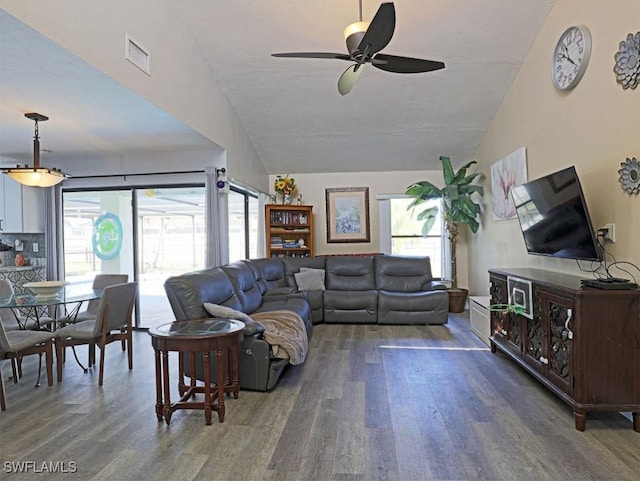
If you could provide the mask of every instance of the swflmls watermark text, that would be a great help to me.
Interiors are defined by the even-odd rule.
[[[31,473],[73,473],[77,472],[77,463],[74,461],[36,461],[29,460],[25,461],[3,461],[2,471],[6,473],[20,474]]]

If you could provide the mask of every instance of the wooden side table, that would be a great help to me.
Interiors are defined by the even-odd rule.
[[[173,412],[178,409],[204,409],[206,425],[210,425],[212,409],[217,411],[220,423],[224,421],[225,410],[224,393],[232,393],[237,400],[239,392],[238,371],[238,345],[243,338],[244,322],[228,319],[206,318],[208,319],[177,321],[149,329],[155,354],[157,402],[156,411],[158,422],[164,420],[168,425]],[[170,398],[169,369],[168,355],[169,351],[179,352],[179,374],[178,387],[181,397],[178,402],[171,403]],[[204,364],[204,385],[197,385],[195,374],[191,376],[188,387],[184,382],[183,356],[189,354],[192,369],[194,369],[196,353],[202,353]],[[214,352],[216,357],[217,384],[210,383],[210,352]],[[204,401],[190,401],[198,393],[204,393]]]

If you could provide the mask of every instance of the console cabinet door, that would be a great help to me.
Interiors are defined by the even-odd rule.
[[[491,300],[490,304],[494,306],[501,305],[506,305],[508,301],[507,286],[506,279],[492,276],[490,278],[490,294]],[[490,322],[491,336],[497,341],[501,341],[504,345],[504,337],[506,333],[506,328],[504,325],[504,313],[494,310],[490,310]]]
[[[572,315],[574,311],[573,300],[549,293],[541,290],[539,294],[541,306],[540,313],[542,322],[545,327],[547,339],[546,374],[547,379],[567,394],[572,395],[574,391],[574,341],[573,337],[574,323]]]
[[[491,311],[491,327],[493,340],[508,348],[518,356],[522,355],[523,342],[522,341],[522,331],[525,318],[512,312]],[[506,278],[492,277],[491,282],[490,292],[493,305],[506,305],[508,301],[507,283]]]
[[[523,357],[524,361],[538,371],[544,374],[549,361],[548,338],[547,334],[548,330],[547,319],[542,314],[540,290],[535,285],[532,292],[533,312],[533,318],[525,320],[524,352]]]

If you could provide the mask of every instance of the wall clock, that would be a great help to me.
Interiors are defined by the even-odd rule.
[[[581,80],[587,68],[589,62],[591,51],[591,36],[587,27],[579,25],[570,27],[563,32],[558,41],[553,53],[551,74],[553,85],[560,90],[569,90],[575,87]]]

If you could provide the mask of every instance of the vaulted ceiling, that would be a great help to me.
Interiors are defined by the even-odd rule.
[[[344,26],[359,19],[357,0],[241,2],[190,0],[189,6],[176,12],[194,34],[197,44],[269,173],[345,172],[436,169],[439,155],[450,155],[457,163],[471,159],[549,13],[555,0],[396,0],[396,31],[384,53],[444,61],[447,68],[435,72],[407,75],[366,68],[351,93],[343,98],[336,90],[337,79],[348,64],[339,60],[287,59],[270,57],[271,52],[304,51],[346,52],[343,35]],[[63,106],[69,118],[86,118],[88,110],[94,122],[67,122],[49,133],[47,124],[41,125],[42,144],[61,169],[68,158],[138,152],[213,149],[212,142],[7,14],[0,11],[0,165],[30,161],[33,123],[15,112],[26,98],[44,114]],[[371,20],[380,3],[363,1],[363,20]]]

